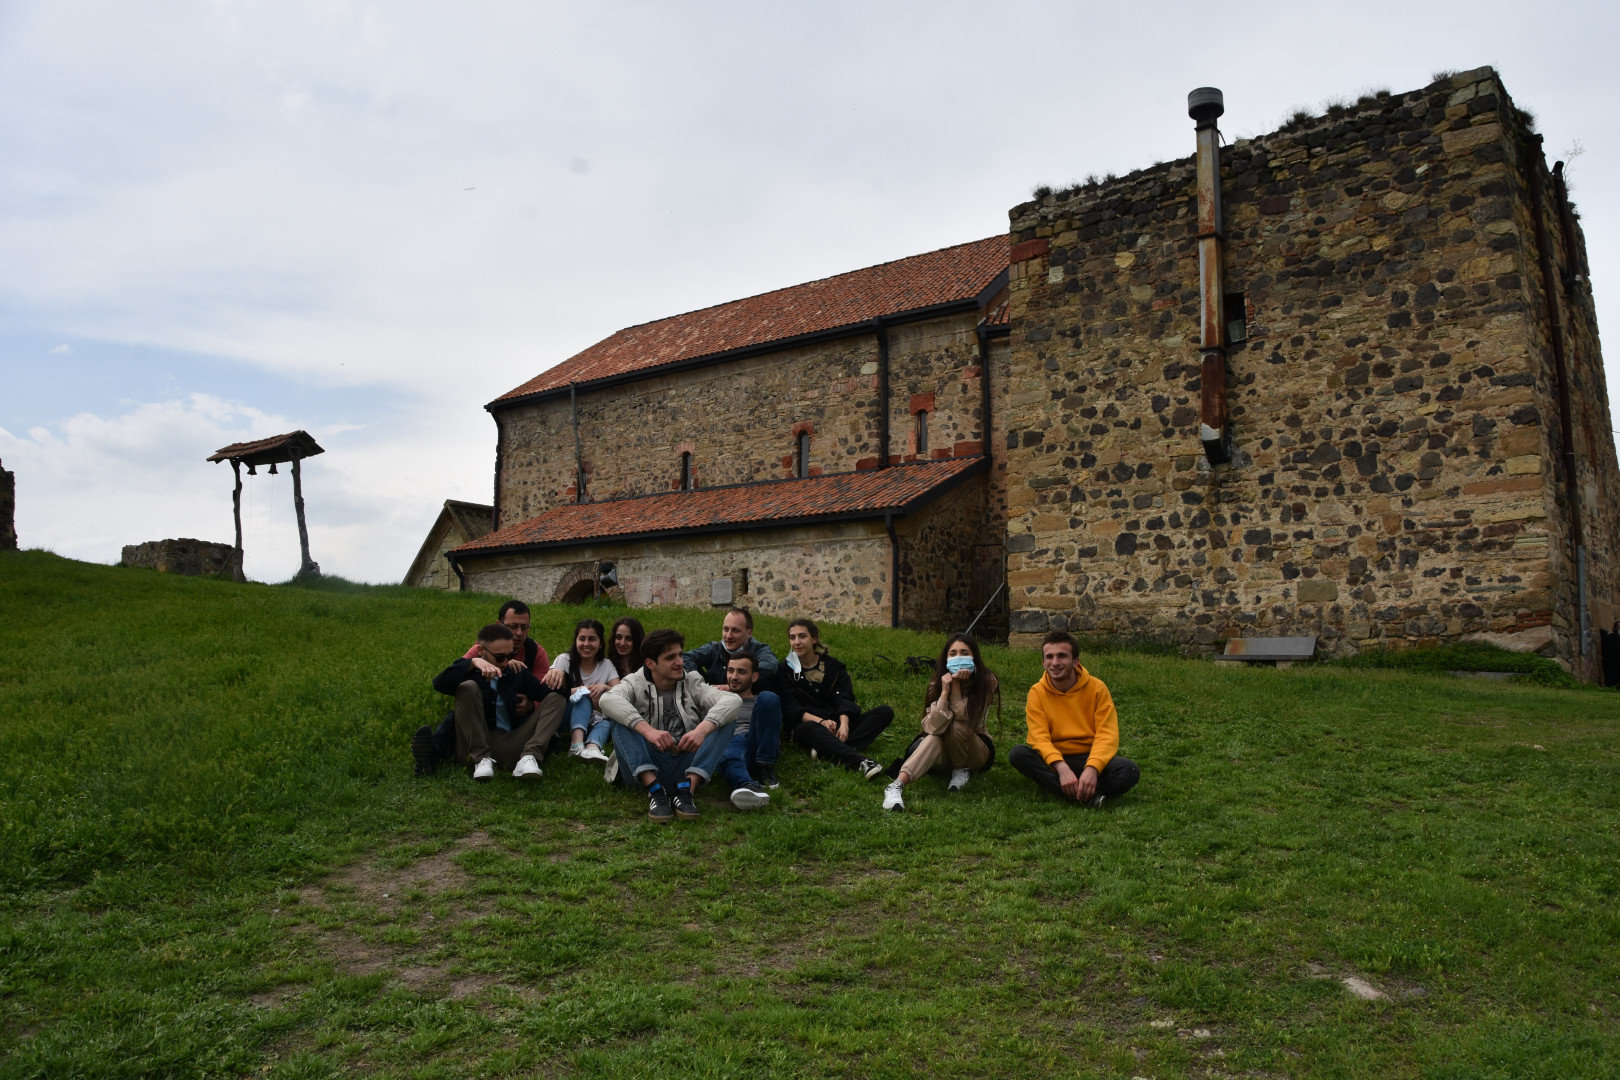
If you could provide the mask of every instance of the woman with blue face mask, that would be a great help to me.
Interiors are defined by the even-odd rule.
[[[883,809],[904,810],[903,787],[926,772],[950,773],[947,791],[961,791],[973,773],[987,769],[994,762],[994,747],[986,721],[992,697],[1000,714],[999,680],[984,664],[976,640],[968,634],[958,634],[949,639],[937,662],[926,696],[922,732],[911,744],[898,766],[897,778],[884,790]]]

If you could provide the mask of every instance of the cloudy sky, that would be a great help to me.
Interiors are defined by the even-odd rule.
[[[1185,92],[1206,83],[1225,89],[1229,138],[1271,131],[1292,108],[1378,88],[1417,89],[1437,70],[1497,65],[1517,103],[1535,113],[1552,157],[1580,147],[1570,175],[1589,244],[1601,324],[1620,327],[1620,70],[1609,55],[1620,15],[1601,4],[1040,3],[595,4],[193,0],[151,4],[8,0],[0,9],[0,461],[17,473],[21,543],[79,558],[115,562],[124,543],[174,536],[230,539],[229,471],[202,460],[225,442],[306,427],[328,450],[305,471],[313,554],[326,570],[365,581],[399,580],[445,497],[489,501],[495,427],[482,404],[622,326],[1006,230],[1006,211],[1035,187],[1190,154]],[[259,474],[247,491],[247,571],[259,580],[284,580],[298,563],[288,477]]]

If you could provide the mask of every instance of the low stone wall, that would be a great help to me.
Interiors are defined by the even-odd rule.
[[[191,576],[218,575],[232,576],[232,571],[238,571],[233,545],[187,538],[159,540],[124,546],[120,565]]]

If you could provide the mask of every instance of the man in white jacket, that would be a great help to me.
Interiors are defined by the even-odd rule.
[[[693,796],[701,784],[712,778],[730,742],[730,726],[741,700],[727,689],[710,685],[699,672],[686,672],[683,658],[684,638],[675,630],[662,629],[649,632],[642,644],[642,669],[629,675],[600,696],[600,711],[617,725],[613,739],[622,775],[638,779],[649,795],[648,820],[666,825],[676,817],[693,821],[700,816]]]

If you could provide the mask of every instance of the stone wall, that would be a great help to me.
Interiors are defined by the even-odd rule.
[[[877,464],[881,412],[877,338],[870,334],[708,366],[581,394],[577,402],[588,499],[600,501],[679,488],[681,453],[691,452],[694,485],[707,487],[795,476],[798,433],[810,432],[810,474],[845,472]],[[896,462],[914,454],[914,408],[926,406],[929,412],[929,458],[980,453],[980,391],[974,313],[890,327],[890,454]],[[521,522],[574,497],[575,457],[570,403],[567,396],[496,411],[500,450],[499,527]]]
[[[18,539],[15,527],[15,477],[13,472],[0,468],[0,550],[16,550],[18,546]]]
[[[753,531],[632,544],[612,544],[463,560],[469,589],[512,596],[531,604],[559,602],[575,582],[587,580],[598,562],[613,561],[626,600],[634,606],[669,604],[710,607],[714,580],[730,578],[734,602],[760,613],[788,617],[799,615],[845,622],[888,625],[889,619],[890,544],[881,522],[857,522],[817,527]]]
[[[1207,652],[1224,636],[1317,633],[1327,653],[1432,642],[1473,631],[1510,629],[1563,619],[1548,548],[1558,544],[1547,440],[1552,374],[1536,335],[1541,314],[1530,278],[1535,269],[1518,154],[1527,137],[1493,71],[1483,68],[1408,94],[1369,100],[1342,113],[1227,147],[1223,154],[1226,292],[1244,295],[1247,340],[1229,353],[1228,397],[1237,450],[1232,465],[1209,468],[1200,448],[1194,169],[1190,159],[1148,169],[1101,187],[1059,193],[1012,210],[1011,370],[1005,389],[1009,574],[1014,642],[1028,644],[1048,628],[1155,635]],[[1584,393],[1592,416],[1608,411],[1589,372]],[[1589,543],[1613,551],[1613,518]],[[1612,479],[1614,470],[1612,453],[1594,467]]]
[[[183,537],[123,546],[120,566],[150,569],[160,572],[194,576],[213,575],[230,577],[236,564],[233,544],[202,541]]]

